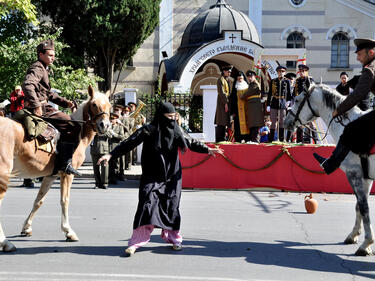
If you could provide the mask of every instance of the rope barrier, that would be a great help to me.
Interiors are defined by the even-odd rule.
[[[309,172],[317,174],[325,174],[325,172],[323,171],[316,171],[305,167],[296,160],[291,154],[287,148],[288,147],[283,146],[281,149],[280,153],[272,160],[268,163],[262,167],[253,169],[249,169],[241,167],[235,163],[233,161],[223,154],[221,156],[231,165],[238,169],[251,172],[261,171],[270,167],[274,164],[285,154],[298,166],[303,169]],[[211,156],[209,154],[207,157],[195,164],[190,166],[182,167],[182,169],[187,169],[194,168],[202,164],[208,160]]]

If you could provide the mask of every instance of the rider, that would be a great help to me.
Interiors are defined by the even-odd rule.
[[[350,151],[359,154],[368,154],[375,142],[375,131],[372,129],[375,122],[375,110],[372,110],[346,125],[343,134],[341,135],[338,143],[330,158],[327,159],[315,153],[314,156],[326,173],[329,174],[337,169]],[[362,72],[358,82],[352,94],[348,95],[345,100],[341,103],[333,113],[333,118],[343,114],[352,108],[364,99],[366,98],[369,92],[375,93],[375,40],[371,39],[355,39],[354,43],[356,46],[357,59],[363,66]]]
[[[49,66],[54,62],[55,58],[54,42],[51,40],[47,40],[40,43],[37,47],[37,52],[38,60],[31,65],[27,71],[25,79],[22,87],[25,97],[25,108],[38,116],[47,117],[49,122],[58,129],[61,134],[57,147],[57,155],[53,175],[60,171],[69,174],[80,175],[80,173],[72,167],[72,156],[79,141],[80,125],[75,122],[69,122],[70,116],[56,109],[47,102],[50,101],[62,107],[74,109],[76,104],[60,96],[56,93],[51,91],[49,79]]]

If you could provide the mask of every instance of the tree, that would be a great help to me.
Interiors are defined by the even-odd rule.
[[[76,54],[85,54],[87,61],[94,69],[95,73],[104,79],[104,82],[99,84],[99,89],[105,91],[111,88],[114,70],[118,70],[123,63],[130,59],[144,41],[154,30],[158,23],[160,0],[76,0],[72,1],[58,0],[35,0],[42,13],[49,16],[52,20],[55,27],[63,27],[64,31],[62,36]]]
[[[31,2],[31,0],[1,0],[0,3],[0,17],[2,17],[6,16],[10,13],[15,10],[19,11],[24,14],[26,20],[36,26],[39,23],[36,16],[36,8]]]
[[[55,47],[57,58],[64,48],[70,47],[58,40],[61,33],[59,30],[55,35],[46,35],[43,37],[38,37],[34,39],[30,39],[25,42],[19,41],[8,41],[0,43],[0,99],[6,99],[14,89],[16,85],[21,85],[25,76],[27,68],[37,59],[36,48],[38,43],[48,38],[55,40]],[[51,66],[54,74],[50,76],[51,86],[62,91],[62,95],[72,100],[82,97],[75,90],[82,89],[87,89],[88,85],[92,85],[96,83],[97,79],[94,77],[89,77],[84,69],[74,69],[70,66],[63,65],[56,60],[55,65]]]

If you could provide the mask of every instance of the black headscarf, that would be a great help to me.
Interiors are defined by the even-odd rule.
[[[176,120],[171,120],[164,116],[165,113],[175,113],[175,108],[171,103],[167,102],[161,102],[157,108],[153,121],[150,123],[156,127],[155,140],[155,145],[159,150],[166,151],[171,151],[175,144],[184,151],[187,147],[184,136],[183,136],[182,132],[177,123]]]

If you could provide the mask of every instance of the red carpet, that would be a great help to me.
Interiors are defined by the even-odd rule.
[[[323,156],[329,156],[334,147],[320,146],[313,145],[289,146],[261,144],[221,144],[220,146],[224,151],[225,157],[217,154],[216,158],[188,151],[180,157],[183,169],[183,187],[190,188],[242,189],[246,188],[267,187],[290,191],[352,193],[352,190],[348,182],[344,173],[339,169],[329,176],[321,173],[321,169],[312,155],[314,151]],[[375,191],[373,186],[372,193]],[[212,147],[213,143],[208,145]]]

